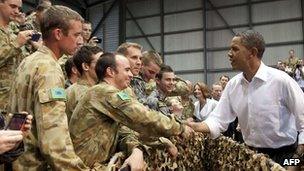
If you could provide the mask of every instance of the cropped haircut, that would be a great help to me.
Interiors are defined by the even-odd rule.
[[[124,42],[126,43],[122,43],[117,49],[116,52],[125,56],[127,55],[127,51],[129,47],[133,47],[139,49],[141,52],[143,48],[141,45],[140,45],[136,43],[128,42]]]
[[[230,77],[226,75],[221,75],[219,79],[220,81],[223,77],[228,78],[228,82],[230,79]]]
[[[158,74],[156,74],[156,78],[160,80],[162,79],[164,73],[167,72],[174,72],[172,68],[170,66],[163,64],[162,63],[160,70]]]
[[[83,22],[83,19],[78,13],[71,9],[67,7],[58,5],[54,5],[47,9],[43,14],[42,18],[40,22],[41,31],[42,33],[43,39],[48,39],[50,36],[52,31],[57,28],[61,29],[64,35],[67,36],[70,28],[70,24],[71,20],[79,21]]]
[[[265,50],[265,42],[263,37],[259,32],[252,30],[248,30],[241,33],[238,33],[234,36],[242,38],[241,39],[241,44],[245,46],[248,49],[257,48],[258,52],[257,53],[257,57],[260,59],[262,59],[263,54]]]
[[[146,66],[147,65],[151,62],[152,62],[159,66],[160,68],[163,62],[161,57],[156,51],[150,50],[152,51],[147,51],[143,52],[142,62],[144,66],[145,65]]]
[[[74,54],[73,58],[73,62],[75,65],[80,74],[81,75],[82,75],[84,71],[83,72],[82,64],[85,63],[90,64],[93,60],[93,55],[94,55],[100,52],[102,52],[104,51],[100,48],[96,46],[90,46],[84,45]]]
[[[64,68],[66,72],[68,78],[70,78],[72,75],[72,68],[76,65],[73,63],[73,59],[72,58],[68,58],[66,62],[65,63]]]
[[[104,80],[106,73],[107,68],[109,68],[109,67],[115,70],[116,70],[117,65],[116,62],[116,58],[114,53],[105,53],[101,55],[101,56],[98,60],[96,64],[95,70],[98,80],[98,82],[104,81]]]
[[[195,89],[196,84],[200,89],[205,99],[206,98],[211,98],[211,92],[207,85],[205,83],[201,82],[198,82],[194,84],[193,89],[194,91]]]

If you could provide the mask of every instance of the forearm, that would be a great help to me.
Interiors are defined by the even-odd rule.
[[[208,126],[205,122],[191,122],[186,124],[189,125],[194,131],[199,132],[206,133],[210,133],[210,130]]]

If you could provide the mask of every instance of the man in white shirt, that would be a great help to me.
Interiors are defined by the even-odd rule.
[[[294,80],[285,73],[279,70],[266,66],[261,60],[265,47],[265,43],[261,34],[251,30],[238,34],[232,39],[228,55],[233,69],[243,71],[229,81],[223,93],[217,106],[207,119],[203,122],[199,123],[190,122],[188,123],[194,130],[202,132],[210,133],[213,138],[219,137],[220,133],[225,131],[230,123],[238,116],[241,131],[246,145],[260,152],[268,154],[274,161],[282,164],[284,159],[294,157],[298,158],[304,154],[304,95],[300,88]]]

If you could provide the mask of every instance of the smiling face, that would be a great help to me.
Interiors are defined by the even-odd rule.
[[[168,94],[172,92],[174,88],[175,76],[174,72],[166,72],[162,73],[162,76],[160,80],[158,79],[156,79],[156,82],[158,87],[163,93]]]
[[[133,76],[131,72],[130,64],[129,63],[128,59],[123,56],[119,55],[116,55],[116,70],[114,74],[114,82],[116,87],[121,90],[127,88],[130,84],[130,82]]]
[[[231,63],[232,68],[236,70],[244,71],[249,68],[248,64],[248,60],[250,55],[250,51],[243,45],[242,45],[241,41],[241,37],[234,37],[232,40],[230,45],[230,49],[228,53],[228,56]]]
[[[194,95],[196,98],[200,98],[203,97],[203,94],[201,89],[199,85],[196,84],[194,87],[194,92],[193,90]]]

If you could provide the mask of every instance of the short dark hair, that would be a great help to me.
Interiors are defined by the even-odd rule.
[[[101,56],[98,60],[96,64],[95,70],[98,80],[98,82],[104,81],[104,80],[106,73],[107,68],[113,68],[115,71],[117,66],[116,61],[115,54],[113,53],[105,53],[101,55]]]
[[[259,32],[252,30],[248,30],[241,33],[237,33],[236,36],[241,38],[241,43],[248,49],[255,48],[253,47],[257,48],[258,52],[257,53],[257,57],[261,59],[265,50],[265,42],[263,37]]]
[[[221,75],[219,79],[220,80],[224,77],[228,79],[229,82],[230,78],[230,77],[226,75]]]
[[[90,64],[93,60],[93,55],[94,55],[100,52],[104,52],[103,51],[100,47],[96,46],[90,46],[84,45],[74,54],[73,58],[73,62],[75,65],[81,76],[83,74],[83,70],[82,65],[84,63]]]
[[[68,58],[66,62],[65,63],[64,68],[68,78],[70,78],[72,75],[72,69],[75,65],[74,66],[73,59],[72,58]]]
[[[49,7],[43,14],[43,16],[40,22],[41,31],[43,38],[44,39],[48,39],[51,34],[52,31],[56,28],[62,29],[64,35],[67,36],[70,28],[70,21],[72,20],[79,21],[83,22],[83,18],[75,11],[67,7],[58,5],[56,5]]]
[[[164,73],[167,72],[174,72],[172,68],[170,66],[163,64],[162,63],[160,70],[158,74],[156,74],[156,78],[160,80],[162,79]]]

